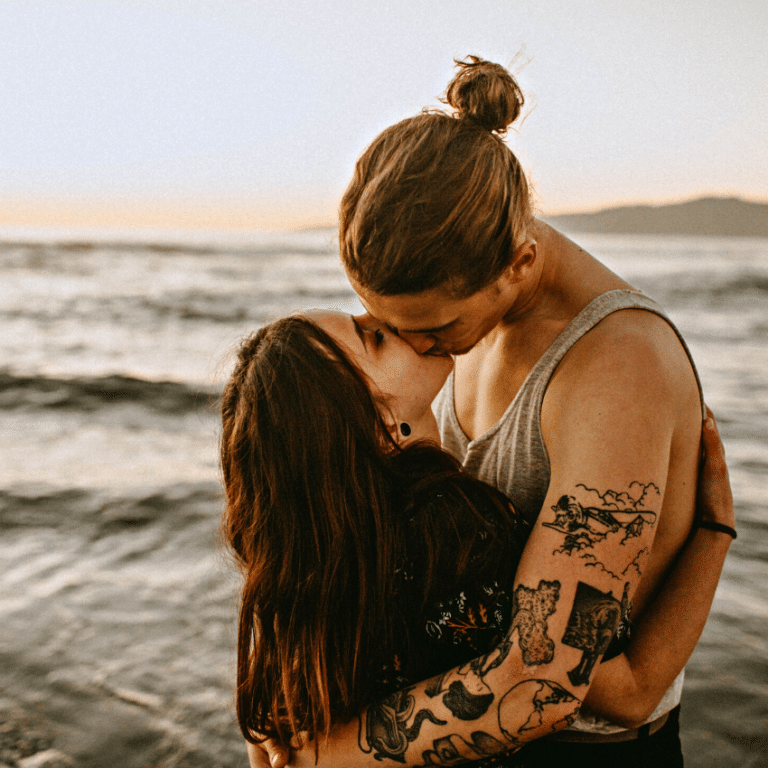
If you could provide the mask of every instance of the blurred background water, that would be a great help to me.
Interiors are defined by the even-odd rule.
[[[340,267],[332,229],[245,234],[0,231],[0,528],[0,763],[39,749],[52,745],[73,757],[79,766],[193,766],[230,768],[247,764],[233,713],[234,627],[238,579],[217,538],[222,503],[218,479],[216,395],[229,372],[236,342],[268,319],[306,306],[359,307]],[[579,235],[578,242],[665,307],[688,340],[727,447],[740,538],[733,544],[705,634],[688,666],[682,724],[686,765],[696,768],[768,766],[768,239]]]

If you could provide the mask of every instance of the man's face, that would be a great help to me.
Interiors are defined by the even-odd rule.
[[[497,325],[511,306],[510,285],[502,278],[467,298],[455,299],[443,288],[430,289],[419,293],[389,296],[374,293],[366,289],[349,276],[352,285],[368,313],[410,344],[419,354],[440,355],[458,355],[466,353]]]

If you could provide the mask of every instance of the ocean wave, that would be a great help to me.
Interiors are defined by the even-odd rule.
[[[268,318],[283,314],[299,305],[308,304],[322,306],[348,304],[355,299],[352,289],[346,285],[322,287],[293,287],[288,291],[282,283],[256,291],[231,291],[217,293],[200,290],[170,291],[154,296],[125,295],[121,296],[96,296],[52,297],[45,303],[19,304],[0,311],[0,318],[14,319],[19,318],[34,322],[76,321],[83,323],[102,323],[106,320],[150,326],[159,320],[206,321],[219,324],[236,323],[262,323]]]
[[[62,264],[62,256],[91,254],[95,253],[145,255],[165,257],[184,256],[213,257],[232,256],[241,257],[325,256],[338,250],[329,236],[327,243],[321,237],[314,242],[299,241],[292,242],[289,236],[258,243],[237,245],[218,243],[205,243],[201,244],[167,241],[149,241],[145,242],[84,240],[44,241],[28,241],[10,240],[0,241],[0,264],[42,269],[48,268],[53,264]]]
[[[26,485],[0,490],[0,530],[27,528],[45,528],[75,532],[80,536],[93,540],[118,533],[135,531],[160,524],[166,529],[182,531],[201,521],[207,521],[214,526],[223,509],[223,492],[221,486],[214,482],[185,483],[159,488],[138,488],[130,495],[91,489],[58,489],[44,485]]]
[[[77,379],[66,379],[37,376],[19,376],[7,371],[0,371],[0,409],[60,409],[80,411],[102,410],[111,405],[137,404],[156,412],[179,414],[209,406],[218,394],[212,389],[168,381],[149,381],[128,376],[116,375]]]
[[[693,303],[705,309],[710,305],[721,306],[731,303],[736,307],[737,303],[745,299],[768,300],[768,274],[761,270],[740,272],[730,275],[686,271],[658,277],[644,277],[635,281],[644,292],[655,297],[659,297],[668,309],[678,304],[688,305]]]
[[[277,285],[272,289],[255,292],[217,294],[200,291],[169,293],[156,297],[140,299],[136,304],[137,313],[143,317],[173,317],[183,320],[200,320],[218,323],[247,322],[262,322],[287,311],[286,307],[293,308],[295,304],[308,303],[322,305],[349,303],[353,293],[350,287],[343,285],[339,287],[293,287],[287,292],[284,285]],[[111,310],[116,316],[126,309],[114,304]]]

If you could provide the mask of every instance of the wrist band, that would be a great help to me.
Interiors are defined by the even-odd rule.
[[[726,533],[734,539],[737,539],[737,533],[735,529],[724,524],[712,521],[700,520],[695,522],[695,527],[701,528],[718,532]]]

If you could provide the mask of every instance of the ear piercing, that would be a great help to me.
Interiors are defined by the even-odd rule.
[[[401,423],[399,428],[402,435],[406,437],[410,436],[412,431],[411,426],[406,422]]]

